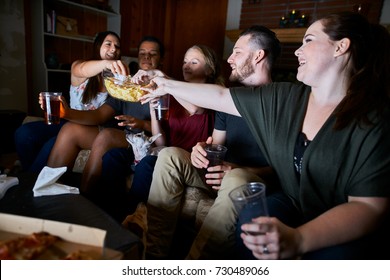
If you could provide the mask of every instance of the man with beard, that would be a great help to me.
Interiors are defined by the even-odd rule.
[[[216,197],[215,203],[210,209],[193,243],[187,258],[192,259],[221,259],[234,258],[234,249],[235,241],[234,234],[236,219],[231,217],[225,217],[224,205],[231,187],[224,188],[222,180],[226,172],[235,168],[245,168],[264,179],[272,176],[272,169],[270,168],[245,122],[242,118],[223,113],[217,111],[214,129],[211,137],[205,142],[198,143],[190,154],[184,150],[176,147],[169,147],[162,150],[159,155],[156,163],[147,206],[148,210],[147,257],[155,259],[177,258],[170,254],[177,223],[186,186],[190,186],[200,188],[209,193],[212,198]],[[274,32],[262,26],[252,26],[241,33],[228,60],[232,70],[229,80],[233,82],[238,82],[246,86],[258,86],[272,82],[271,75],[271,69],[280,52],[280,43]],[[205,156],[204,146],[211,143],[225,145],[228,149],[223,165],[207,167],[208,162]],[[199,172],[201,168],[207,168],[207,174]]]

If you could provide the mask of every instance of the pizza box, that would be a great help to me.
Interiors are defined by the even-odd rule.
[[[96,259],[121,259],[123,254],[115,250],[104,247],[104,243],[106,234],[106,230],[79,225],[55,221],[43,219],[0,213],[0,242],[41,232],[46,232],[59,237],[61,240],[57,242],[46,250],[47,251],[38,258],[41,259],[62,259],[69,255],[76,252],[81,253],[85,258]]]

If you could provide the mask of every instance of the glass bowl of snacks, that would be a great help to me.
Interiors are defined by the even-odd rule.
[[[140,97],[147,93],[141,89],[142,85],[136,84],[131,82],[131,75],[126,76],[114,73],[108,70],[104,70],[103,73],[104,83],[108,93],[113,97],[124,101],[131,102],[138,102]]]

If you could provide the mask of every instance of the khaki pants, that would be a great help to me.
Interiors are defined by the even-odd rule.
[[[237,219],[237,214],[234,208],[234,206],[229,196],[230,191],[231,191],[237,187],[249,182],[262,181],[258,176],[243,169],[238,168],[227,172],[222,181],[221,188],[218,192],[218,195],[213,205],[210,209],[193,243],[189,253],[186,259],[235,259],[234,248],[236,243],[235,238],[235,231]]]
[[[174,147],[169,147],[162,150],[159,154],[155,167],[147,205],[148,213],[147,254],[156,258],[166,258],[168,257],[173,237],[183,201],[185,188],[188,186],[198,187],[211,192],[210,187],[205,184],[197,169],[191,164],[190,153],[182,149]],[[252,181],[262,181],[259,177],[242,169],[234,169],[226,174],[223,181],[214,204],[211,208],[191,248],[188,259],[221,259],[232,258],[231,253],[235,243],[234,236],[236,220],[236,214],[232,203],[228,195],[232,189],[245,183]]]

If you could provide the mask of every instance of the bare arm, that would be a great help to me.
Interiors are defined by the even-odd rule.
[[[151,79],[155,78],[156,77],[163,77],[167,79],[172,79],[161,71],[162,70],[155,69],[151,70],[147,70],[149,71],[142,70],[138,70],[137,74],[132,77],[132,81],[136,83],[149,83]],[[198,114],[202,114],[205,110],[204,108],[198,106],[191,103],[184,99],[177,97],[174,98],[178,101],[179,105],[180,104],[188,111],[190,115]]]
[[[349,197],[349,202],[342,204],[331,209],[315,219],[297,228],[301,237],[301,242],[299,247],[299,251],[304,253],[325,247],[350,241],[370,233],[378,227],[389,207],[390,198],[370,197]]]
[[[71,82],[73,86],[77,86],[84,82],[88,78],[95,76],[102,72],[103,70],[108,69],[114,73],[118,73],[124,75],[128,75],[128,68],[119,60],[78,60],[73,62],[71,68]]]
[[[166,146],[166,135],[163,129],[162,130],[161,122],[157,120],[155,112],[155,109],[154,109],[157,104],[155,103],[159,100],[157,99],[152,101],[148,103],[150,103],[151,129],[152,135],[156,135],[156,134],[160,133],[163,135],[159,137],[154,142],[156,146]]]
[[[63,105],[64,111],[63,109],[63,114],[61,117],[70,121],[81,124],[86,125],[99,125],[103,124],[109,120],[114,117],[115,113],[114,109],[110,106],[104,103],[102,106],[95,110],[83,111],[71,109],[66,105]]]
[[[171,80],[160,77],[156,77],[151,80],[156,84],[156,87],[143,88],[150,93],[145,95],[139,100],[144,104],[154,97],[164,95],[168,93],[175,97],[177,99],[181,99],[197,106],[227,113],[238,116],[240,115],[235,106],[232,98],[228,89],[218,85],[210,84],[204,84],[183,82]]]

